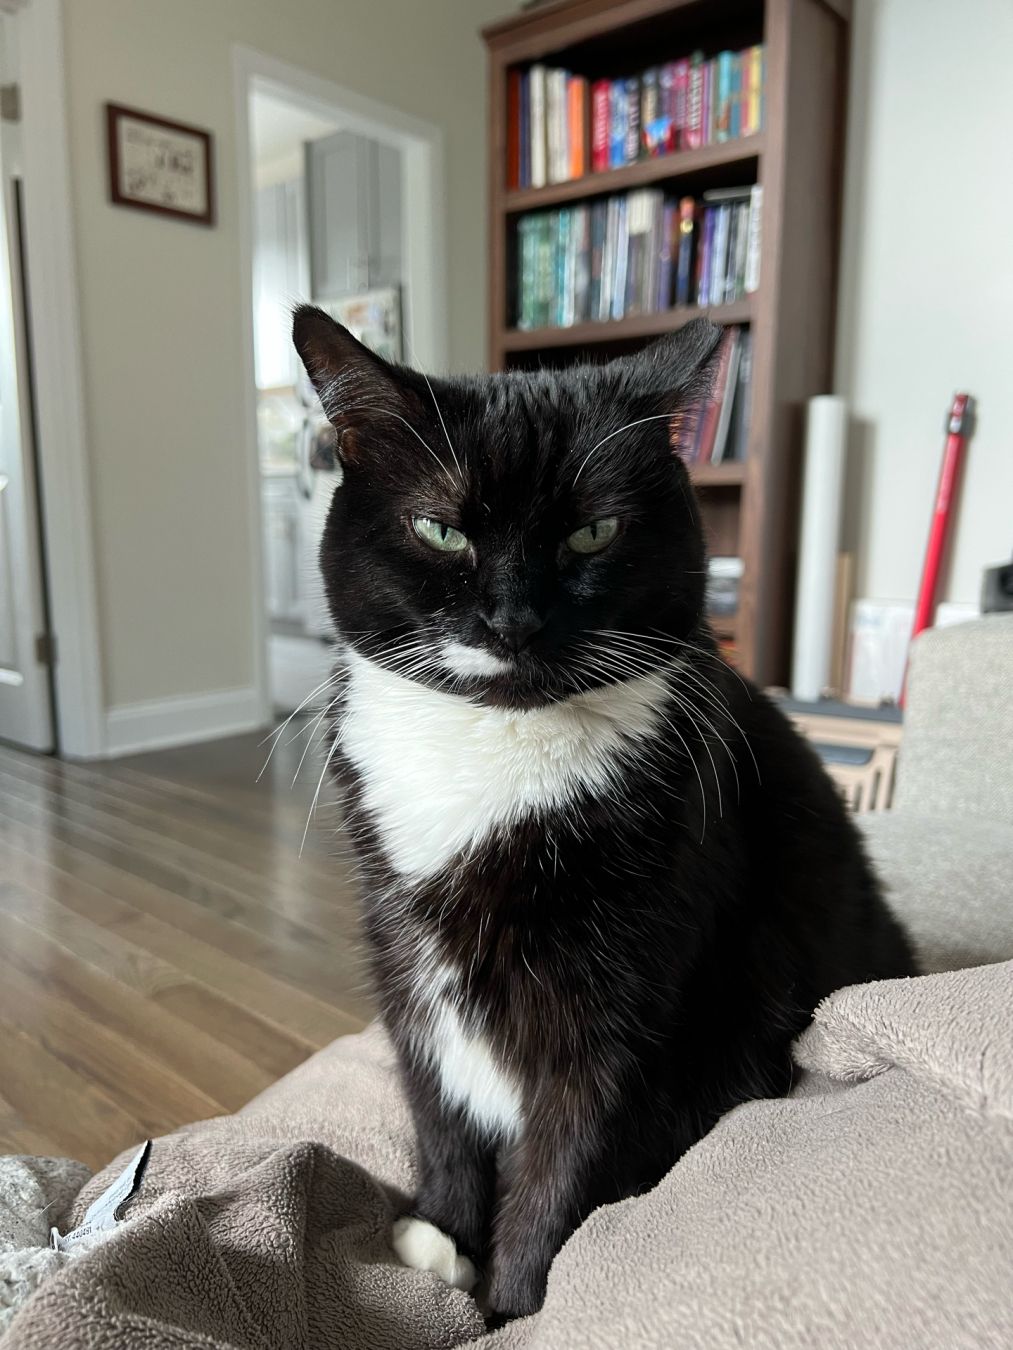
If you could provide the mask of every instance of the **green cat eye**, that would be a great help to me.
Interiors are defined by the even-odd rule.
[[[619,531],[618,518],[608,516],[589,523],[569,535],[566,540],[567,547],[573,552],[586,555],[600,553],[613,542]]]
[[[411,522],[417,535],[432,548],[438,551],[454,553],[464,551],[470,543],[464,534],[442,522],[423,516],[414,516]]]

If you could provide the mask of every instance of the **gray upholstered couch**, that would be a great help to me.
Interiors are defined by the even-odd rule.
[[[924,970],[939,971],[1013,959],[1013,615],[991,615],[969,623],[926,631],[913,645],[904,726],[893,809],[859,817],[872,855],[889,888],[891,903],[913,932]]]

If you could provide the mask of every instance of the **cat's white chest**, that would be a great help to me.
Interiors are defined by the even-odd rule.
[[[649,676],[527,712],[488,708],[458,696],[439,693],[396,675],[350,652],[348,689],[340,732],[341,748],[361,776],[363,801],[375,824],[388,862],[404,877],[418,882],[437,874],[455,857],[532,814],[563,809],[586,789],[598,794],[608,788],[634,744],[656,734],[669,693],[663,677]]]

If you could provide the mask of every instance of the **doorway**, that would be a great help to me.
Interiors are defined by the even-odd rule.
[[[265,704],[274,716],[291,713],[328,677],[333,666],[332,632],[317,568],[317,552],[331,498],[341,484],[332,433],[290,342],[291,307],[307,299],[323,307],[369,345],[391,359],[442,368],[445,360],[442,157],[439,131],[388,107],[249,52],[239,51],[237,61],[242,170],[239,189],[248,191],[248,249],[244,264],[250,295],[250,396],[261,567],[259,607]]]
[[[26,274],[24,244],[23,173],[17,23],[14,16],[0,13],[0,738],[31,750],[50,752],[55,746],[51,668],[53,647],[49,627],[42,524],[39,500],[27,318]]]

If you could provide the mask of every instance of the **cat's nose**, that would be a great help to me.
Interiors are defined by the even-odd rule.
[[[483,622],[514,654],[518,653],[529,643],[531,639],[545,625],[543,620],[532,608],[521,610],[496,610],[482,615]]]

